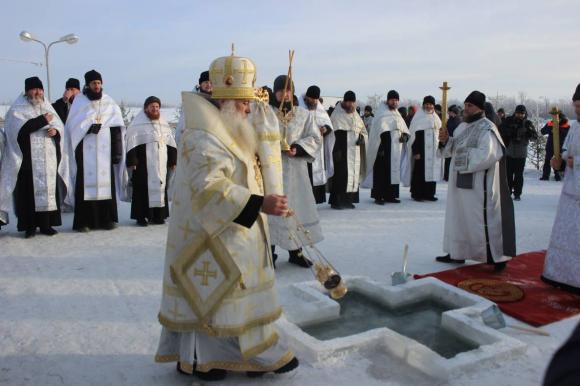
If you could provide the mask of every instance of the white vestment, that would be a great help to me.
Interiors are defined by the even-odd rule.
[[[347,173],[346,193],[351,193],[358,192],[361,179],[366,175],[366,154],[365,145],[368,141],[368,135],[363,121],[357,112],[347,113],[339,103],[332,112],[331,119],[335,131],[347,131],[346,153]],[[359,139],[359,135],[362,135],[365,143],[357,145]]]
[[[544,268],[543,277],[558,284],[562,284],[580,290],[580,172],[578,168],[580,164],[580,125],[579,121],[573,121],[563,146],[562,159],[566,161],[568,157],[574,157],[575,162],[573,168],[566,167],[564,182],[552,231],[550,242],[546,256]]]
[[[204,99],[192,93],[183,93],[185,125],[180,141],[175,180],[176,187],[171,210],[166,251],[162,301],[158,319],[163,326],[156,358],[158,362],[179,361],[182,369],[188,372],[193,370],[192,364],[196,362],[196,371],[206,372],[214,368],[238,371],[273,371],[289,362],[294,356],[279,339],[274,323],[280,317],[282,310],[278,302],[268,234],[268,222],[265,214],[259,212],[254,222],[249,227],[233,222],[246,207],[253,195],[263,196],[262,174],[255,155],[245,150],[242,142],[233,136],[223,122],[216,107]]]
[[[390,163],[391,167],[390,174],[390,184],[400,184],[401,181],[410,181],[410,174],[409,159],[408,155],[410,152],[407,142],[400,142],[400,139],[403,134],[411,135],[403,118],[397,109],[391,111],[386,104],[382,103],[380,108],[372,121],[366,155],[367,174],[362,186],[366,188],[372,188],[373,184],[373,169],[379,148],[381,144],[381,135],[385,132],[390,132],[391,141],[390,156]]]
[[[469,259],[487,262],[487,241],[494,263],[508,261],[515,253],[515,231],[513,227],[513,205],[509,196],[502,194],[502,182],[505,186],[505,170],[502,174],[500,161],[503,156],[505,147],[497,129],[491,121],[484,117],[472,123],[463,122],[455,130],[454,137],[450,137],[443,151],[444,156],[451,158],[446,206],[443,250],[456,260]],[[462,175],[462,181],[458,183],[458,173]],[[467,185],[462,185],[463,179],[467,180]]]
[[[321,147],[312,164],[312,174],[313,186],[321,186],[326,185],[327,181],[334,175],[334,166],[332,154],[336,139],[335,138],[334,129],[330,118],[321,103],[317,101],[317,106],[315,110],[308,110],[312,115],[313,113],[316,125],[319,129],[325,125],[330,126],[331,132],[323,136],[323,144]],[[301,105],[305,108],[308,108],[305,104]],[[304,96],[300,99],[304,101]]]
[[[77,175],[77,168],[75,156],[75,149],[82,143],[83,148],[84,200],[111,200],[111,146],[110,127],[120,127],[123,143],[122,160],[114,166],[114,174],[117,199],[126,200],[126,194],[122,189],[127,186],[126,182],[128,175],[125,166],[125,127],[120,108],[111,97],[103,93],[101,99],[93,101],[89,100],[85,95],[80,94],[75,97],[65,125],[66,143],[61,165],[68,168],[69,184],[74,191],[69,191],[65,202],[73,207],[75,196],[74,192]],[[97,134],[88,133],[91,125],[99,122],[102,126]]]
[[[299,145],[307,153],[307,157],[289,157],[286,153],[282,153],[283,179],[284,194],[288,196],[288,205],[295,212],[295,216],[289,217],[269,216],[271,243],[287,250],[296,250],[307,244],[320,242],[323,238],[322,232],[315,202],[308,174],[307,162],[313,162],[322,145],[322,140],[320,132],[316,125],[312,115],[305,109],[301,107],[293,107],[293,117],[286,126],[280,121],[280,135],[285,138],[289,145]],[[296,219],[299,221],[309,233],[309,239],[297,229]],[[301,243],[289,238],[290,233],[299,239]]]
[[[439,117],[435,112],[431,113],[427,113],[423,110],[419,110],[414,116],[411,122],[410,129],[411,137],[409,141],[409,149],[411,149],[416,137],[417,131],[424,130],[425,178],[425,182],[436,182],[441,180],[443,175],[443,171],[441,159],[441,154],[438,148],[438,138],[442,123]],[[410,163],[412,166],[414,162],[412,151],[408,151]],[[410,178],[409,181],[402,181],[405,186],[410,185]]]
[[[160,208],[165,206],[165,192],[169,182],[167,170],[167,146],[175,148],[177,147],[171,128],[165,119],[162,117],[155,121],[150,120],[142,109],[128,126],[126,134],[126,153],[140,145],[146,145],[147,181],[149,205],[150,208]]]
[[[52,114],[53,118],[46,126],[30,134],[30,140],[35,212],[41,212],[54,211],[58,209],[56,199],[58,166],[57,159],[57,151],[54,138],[48,136],[47,130],[52,127],[60,133],[60,142],[59,146],[62,154],[62,146],[64,137],[63,124],[50,103],[45,100],[38,106],[33,106],[22,93],[12,105],[6,115],[5,126],[6,144],[0,171],[0,219],[7,224],[8,220],[7,212],[12,208],[12,195],[17,182],[18,175],[22,162],[23,155],[18,142],[18,135],[23,125],[30,120],[46,113]]]

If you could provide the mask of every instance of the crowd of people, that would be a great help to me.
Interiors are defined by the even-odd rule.
[[[118,104],[104,92],[102,75],[93,69],[85,74],[83,89],[77,79],[68,79],[63,97],[52,104],[44,97],[42,80],[34,76],[25,80],[24,90],[8,111],[0,141],[0,226],[9,222],[8,212],[16,214],[17,229],[30,239],[38,232],[52,237],[61,223],[61,210],[67,207],[74,211],[73,230],[115,229],[118,222],[117,200],[131,201],[131,216],[139,227],[164,223],[170,214],[160,321],[163,326],[157,360],[177,362],[178,371],[211,380],[223,379],[229,371],[245,371],[253,377],[269,372],[283,373],[298,367],[298,360],[278,339],[273,323],[282,313],[274,292],[276,247],[288,251],[289,263],[308,269],[313,263],[303,254],[302,245],[319,243],[324,237],[316,205],[328,201],[333,210],[353,209],[360,200],[360,187],[367,187],[376,205],[400,204],[400,185],[409,186],[412,199],[419,202],[436,202],[437,181],[448,180],[443,255],[436,258],[441,263],[462,264],[468,259],[491,263],[497,273],[505,269],[508,261],[516,254],[513,200],[521,200],[528,143],[538,135],[522,104],[507,118],[502,108],[496,112],[481,91],[472,91],[461,106],[448,106],[448,119],[442,121],[442,108],[430,94],[424,97],[421,107],[401,108],[399,92],[391,89],[375,111],[368,105],[361,116],[355,92],[346,90],[341,101],[327,111],[322,106],[321,89],[314,84],[297,97],[291,76],[276,76],[271,87],[255,88],[256,69],[252,60],[232,55],[216,59],[200,76],[196,90],[183,93],[182,113],[175,132],[160,114],[161,100],[154,96],[146,97],[141,111],[126,127]],[[580,137],[577,119],[571,127],[566,117],[559,115],[561,159],[547,152],[542,179],[548,179],[552,168],[558,181],[568,169],[543,277],[549,283],[575,291],[580,290],[580,269],[572,252],[580,250],[578,231],[580,184],[573,171],[579,167]],[[572,100],[580,119],[580,84]],[[541,130],[553,149],[550,123]]]

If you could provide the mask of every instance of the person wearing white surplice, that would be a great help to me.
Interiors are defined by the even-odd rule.
[[[39,78],[33,77],[25,80],[25,93],[19,96],[7,112],[5,124],[6,146],[2,161],[0,180],[0,224],[8,223],[8,213],[14,202],[14,212],[17,218],[17,230],[25,232],[26,239],[35,236],[37,227],[42,234],[52,236],[58,232],[51,227],[61,225],[60,200],[57,186],[59,178],[58,167],[62,153],[63,125],[49,101],[44,98],[43,85]]]
[[[316,125],[318,127],[323,138],[323,143],[313,163],[307,163],[311,178],[314,197],[317,204],[326,202],[326,187],[327,181],[334,175],[334,166],[332,157],[332,153],[335,143],[335,137],[332,125],[331,119],[319,100],[320,96],[320,87],[313,85],[308,88],[306,93],[302,99],[307,110],[313,114]]]
[[[289,149],[282,149],[283,183],[285,194],[288,198],[290,208],[294,211],[296,220],[278,217],[269,216],[271,241],[273,253],[276,245],[289,251],[289,262],[305,268],[311,267],[312,263],[302,254],[302,245],[308,242],[319,243],[323,238],[315,201],[309,180],[307,163],[313,163],[322,145],[322,138],[313,116],[305,109],[294,105],[292,101],[294,86],[292,80],[285,75],[280,75],[274,81],[273,94],[270,100],[271,108],[278,118],[282,143]],[[297,221],[301,223],[308,232],[308,241],[298,229]],[[291,239],[288,235],[295,235]],[[278,255],[274,254],[274,260]]]
[[[258,377],[267,372],[284,373],[298,367],[298,361],[279,336],[274,323],[281,315],[282,310],[277,300],[275,275],[268,237],[267,215],[282,216],[288,212],[288,199],[270,188],[274,184],[280,194],[282,188],[279,131],[275,117],[266,102],[249,103],[255,98],[256,71],[252,60],[232,55],[213,60],[210,69],[210,77],[215,88],[211,98],[218,103],[219,108],[197,93],[187,92],[182,93],[185,128],[180,142],[166,252],[162,302],[158,318],[163,327],[156,357],[156,362],[177,362],[177,371],[186,374],[193,374],[204,380],[215,381],[225,378],[230,371],[247,373],[248,377]],[[263,140],[258,135],[258,122],[273,122]],[[268,176],[276,177],[276,183],[269,185]],[[268,146],[270,158],[262,151]]]
[[[160,113],[161,101],[154,95],[145,100],[144,107],[128,126],[126,136],[126,166],[131,172],[131,185],[132,189],[131,206],[131,218],[136,220],[138,225],[146,227],[148,223],[157,224],[163,224],[169,215],[168,202],[168,173],[175,169],[177,155],[176,144],[169,125]]]
[[[409,185],[408,148],[407,143],[410,137],[409,130],[403,118],[398,110],[399,100],[398,91],[390,90],[387,95],[387,100],[381,106],[372,122],[368,147],[366,155],[367,163],[367,174],[363,186],[372,187],[371,196],[379,206],[386,203],[400,203],[399,196],[399,185],[402,178],[405,185]]]
[[[329,202],[332,209],[355,209],[354,203],[359,203],[359,186],[366,173],[366,152],[365,147],[368,137],[364,122],[356,110],[356,94],[352,91],[347,91],[344,95],[343,101],[334,108],[331,119],[335,133],[336,141],[333,151],[334,175],[331,181]]]
[[[198,85],[195,86],[195,90],[192,92],[195,92],[207,99],[205,100],[211,101],[211,96],[213,87],[209,77],[209,71],[204,71],[199,75]],[[178,144],[182,133],[185,128],[185,117],[182,110],[178,119],[175,131],[175,140]]]
[[[2,163],[2,159],[3,155],[5,152],[5,141],[6,143],[5,137],[4,128],[0,126],[0,175],[1,177]],[[7,217],[7,213],[3,212],[1,208],[0,209],[0,230],[3,225],[6,225],[8,221]]]
[[[507,176],[505,164],[505,147],[496,125],[484,116],[485,94],[474,90],[465,100],[464,121],[454,130],[454,136],[450,137],[447,131],[442,131],[438,139],[443,147],[443,155],[451,158],[445,217],[443,250],[448,254],[436,258],[438,262],[463,264],[467,258],[494,265],[497,272],[503,270],[510,259],[516,255],[514,210],[507,182]]]
[[[441,157],[438,148],[438,137],[441,126],[441,121],[439,117],[435,112],[435,98],[429,95],[424,98],[422,109],[413,116],[410,127],[411,137],[409,141],[409,145],[412,151],[410,152],[412,157],[411,162],[411,197],[416,201],[437,201],[436,195],[436,182],[442,178]]]
[[[65,128],[67,142],[64,154],[68,160],[67,164],[71,189],[74,189],[67,196],[64,202],[74,207],[73,229],[82,232],[87,232],[91,229],[103,229],[110,230],[116,228],[118,220],[117,207],[117,199],[123,199],[122,189],[126,179],[124,143],[125,127],[120,108],[112,98],[103,92],[101,74],[93,69],[85,74],[85,85],[82,93],[75,97],[68,116]]]
[[[561,162],[553,158],[550,165],[556,170],[561,171],[565,169],[565,178],[553,227],[550,241],[546,256],[542,279],[555,286],[580,295],[580,165],[580,83],[573,96],[573,102],[577,119],[572,122],[566,139],[562,147]]]

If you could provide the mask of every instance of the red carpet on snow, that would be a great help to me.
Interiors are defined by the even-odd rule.
[[[515,285],[524,290],[524,298],[516,302],[497,304],[503,312],[517,319],[536,327],[555,322],[575,315],[580,313],[580,295],[576,295],[554,287],[541,281],[540,277],[543,271],[544,262],[546,251],[539,251],[518,255],[508,263],[507,267],[502,273],[493,273],[493,266],[485,264],[477,264],[425,275],[415,275],[415,278],[433,277],[455,286],[460,282],[467,279],[492,279],[501,280]]]

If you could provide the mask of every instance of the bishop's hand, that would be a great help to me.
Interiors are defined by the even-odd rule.
[[[271,215],[277,216],[281,216],[285,215],[288,211],[288,200],[286,196],[280,195],[271,194],[264,197],[261,210],[265,213]]]

